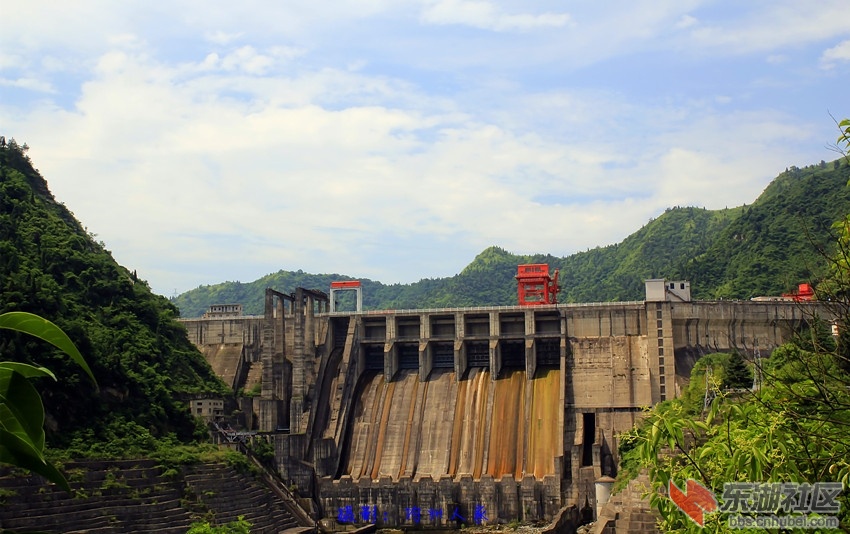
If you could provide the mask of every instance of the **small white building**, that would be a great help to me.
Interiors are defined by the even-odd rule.
[[[691,302],[690,283],[687,281],[668,281],[664,279],[650,279],[645,281],[646,287],[646,302],[664,302],[668,301],[677,302]]]
[[[192,415],[196,417],[201,417],[206,420],[210,420],[223,415],[224,407],[224,403],[223,399],[217,398],[204,398],[200,399],[194,399],[190,401],[190,407]]]
[[[203,314],[203,318],[234,317],[239,317],[243,315],[243,308],[242,304],[215,304],[210,306],[207,312]]]

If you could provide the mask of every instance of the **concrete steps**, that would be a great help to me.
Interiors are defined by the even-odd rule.
[[[215,464],[184,467],[176,476],[164,476],[163,469],[151,461],[85,461],[66,464],[63,469],[73,490],[70,495],[36,476],[8,468],[0,469],[0,530],[35,531],[50,533],[85,532],[93,534],[122,532],[184,534],[195,519],[202,518],[217,524],[224,524],[243,516],[254,524],[252,533],[275,533],[299,527],[297,519],[288,512],[275,493],[252,476],[239,474],[227,465]]]
[[[642,473],[637,477],[630,481],[626,488],[611,497],[600,513],[599,518],[591,534],[608,534],[609,532],[643,534],[650,534],[659,532],[656,524],[657,518],[653,513],[648,501],[643,496],[651,486],[647,473]]]
[[[6,468],[0,476],[0,486],[6,496],[0,510],[0,529],[51,532],[68,532],[75,531],[96,532],[183,533],[190,527],[192,516],[190,510],[184,507],[180,487],[162,478],[161,469],[148,462],[119,462],[68,463],[64,470],[72,488],[71,495],[35,476],[24,476]]]
[[[298,521],[288,511],[275,495],[259,482],[250,477],[241,476],[230,467],[224,464],[208,464],[191,467],[185,476],[185,483],[200,504],[215,513],[215,523],[222,524],[237,520],[240,515],[252,523],[251,533],[268,533],[273,534],[299,526]]]

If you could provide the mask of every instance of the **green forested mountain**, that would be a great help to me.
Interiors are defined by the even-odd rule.
[[[818,250],[835,242],[830,226],[850,209],[850,192],[845,186],[850,178],[850,166],[840,160],[799,169],[794,167],[778,176],[752,205],[714,211],[691,207],[673,207],[619,243],[559,258],[549,255],[515,255],[495,246],[482,251],[460,274],[448,278],[423,280],[412,284],[387,285],[364,279],[364,308],[375,309],[504,305],[516,304],[516,266],[523,263],[546,263],[560,270],[561,287],[560,302],[588,302],[642,300],[646,278],[689,279],[695,299],[746,298],[759,295],[778,295],[805,281],[816,281],[827,264]],[[315,275],[282,270],[250,283],[228,282],[196,288],[173,299],[185,317],[199,316],[213,303],[242,303],[247,313],[262,314],[263,292],[267,286],[289,293],[299,286],[327,291],[331,281],[351,278],[340,274]]]
[[[108,437],[109,433],[143,431],[155,436],[173,434],[184,440],[192,436],[196,426],[180,394],[226,391],[194,346],[189,343],[183,327],[174,320],[179,311],[168,300],[152,293],[146,283],[116,263],[107,249],[93,239],[67,209],[53,198],[43,178],[32,166],[23,148],[13,142],[0,144],[0,312],[25,311],[39,314],[65,330],[83,354],[101,387],[96,391],[90,381],[67,357],[43,342],[6,331],[0,332],[0,358],[7,360],[27,361],[50,368],[60,379],[56,382],[41,380],[37,385],[46,407],[48,439],[54,445],[66,444],[74,439],[91,442]]]
[[[838,239],[831,228],[832,224],[850,212],[850,190],[847,186],[850,170],[847,161],[828,162],[801,169],[793,167],[776,178],[753,205],[744,207],[740,214],[720,233],[702,253],[693,255],[676,274],[692,281],[692,288],[696,285],[696,296],[702,298],[747,298],[759,295],[774,295],[794,288],[798,283],[811,280],[815,281],[822,276],[827,265],[824,257],[818,250],[829,250]]]

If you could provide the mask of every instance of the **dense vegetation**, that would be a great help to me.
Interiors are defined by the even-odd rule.
[[[387,285],[363,279],[365,309],[390,309],[498,305],[516,305],[516,266],[522,263],[546,263],[560,270],[562,291],[559,302],[591,302],[643,300],[646,278],[689,279],[695,299],[745,299],[761,295],[778,295],[824,274],[818,249],[830,246],[835,239],[830,226],[850,210],[850,191],[842,187],[850,178],[850,165],[840,160],[802,168],[793,167],[778,176],[752,205],[714,211],[692,207],[672,207],[621,242],[560,258],[549,255],[515,255],[495,246],[482,251],[459,275],[440,279],[425,279],[412,284]],[[250,283],[231,282],[197,287],[173,299],[184,317],[200,316],[212,303],[242,303],[247,314],[262,314],[263,294],[267,286],[289,293],[299,286],[327,291],[331,281],[352,278],[341,274],[316,275],[282,270]]]
[[[832,230],[832,225],[850,211],[850,190],[844,187],[850,177],[850,165],[845,161],[838,160],[828,164],[824,162],[804,169],[792,168],[776,178],[755,203],[743,209],[739,217],[732,221],[702,253],[693,255],[693,259],[677,272],[681,277],[690,279],[699,297],[747,298],[759,295],[775,295],[782,291],[791,289],[800,282],[820,278],[825,272],[826,264],[822,253],[833,246],[837,237]]]
[[[695,363],[685,395],[653,406],[640,426],[620,438],[620,484],[641,469],[647,469],[651,483],[647,496],[660,517],[660,528],[666,532],[725,532],[733,530],[729,517],[762,520],[771,515],[839,518],[841,531],[850,529],[850,498],[845,491],[850,484],[850,209],[831,226],[835,234],[830,247],[822,243],[817,270],[824,276],[817,295],[826,307],[830,321],[814,315],[807,318],[808,327],[792,342],[778,348],[767,358],[745,363],[740,355],[710,355]],[[674,486],[684,488],[690,479],[712,492],[720,503],[703,500],[686,515],[674,502]],[[743,248],[754,254],[782,245],[748,231],[743,218],[729,226]],[[793,196],[799,171],[791,170],[774,189],[766,192],[763,198],[775,196],[781,205],[790,206],[783,195]],[[767,228],[766,234],[783,235],[770,230],[779,226],[755,208],[745,216]],[[842,133],[838,142],[842,150],[850,148],[850,119],[839,123]],[[832,215],[813,212],[807,220],[826,225]],[[831,197],[822,182],[809,184],[812,193]],[[832,492],[832,498],[822,499],[813,495],[818,484]],[[687,492],[697,500],[700,488],[688,485]],[[806,213],[809,206],[794,205],[793,209]],[[806,492],[812,491],[812,505],[806,505]],[[847,181],[834,186],[846,193]],[[749,367],[760,380],[751,383]],[[791,484],[805,485],[799,495]],[[713,395],[705,395],[706,388],[717,396],[707,405]],[[759,270],[747,270],[748,275],[758,276]],[[714,272],[721,277],[726,269],[719,268]],[[724,290],[733,291],[735,286],[727,283]],[[748,247],[761,241],[762,247]]]
[[[152,293],[146,283],[116,263],[104,245],[90,236],[64,205],[57,203],[26,155],[26,146],[19,146],[13,141],[0,143],[0,312],[23,311],[40,315],[61,327],[84,355],[100,386],[97,390],[76,365],[50,345],[16,333],[0,331],[0,353],[4,358],[41,365],[53,371],[61,380],[38,382],[45,406],[47,437],[51,445],[91,444],[129,435],[144,441],[146,437],[190,440],[198,430],[185,401],[189,394],[207,392],[226,393],[226,387],[216,378],[198,350],[187,339],[184,328],[175,320],[179,311],[166,299]]]
[[[633,476],[641,467],[649,471],[652,487],[649,495],[652,505],[661,515],[661,529],[665,532],[729,532],[728,518],[732,514],[719,508],[706,516],[705,530],[693,522],[666,497],[670,481],[684,489],[686,480],[693,479],[713,492],[721,504],[730,498],[724,495],[724,484],[734,482],[784,483],[841,483],[846,490],[850,482],[850,378],[846,348],[838,347],[823,328],[820,333],[808,332],[796,341],[779,348],[758,367],[763,379],[759,390],[725,389],[734,356],[717,354],[702,358],[694,368],[688,390],[682,397],[654,406],[639,429],[621,437],[621,480]],[[826,515],[838,515],[844,530],[850,523],[850,498],[844,493],[837,499],[842,508]],[[703,400],[707,382],[719,395],[706,411]],[[707,369],[713,369],[712,380],[706,380]],[[758,518],[763,513],[743,514]],[[777,501],[770,510],[779,510]]]

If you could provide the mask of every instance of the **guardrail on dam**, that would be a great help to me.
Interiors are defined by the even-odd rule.
[[[209,354],[217,346],[230,344],[245,347],[239,354],[246,375],[261,376],[261,394],[246,405],[258,430],[274,440],[280,475],[316,500],[324,517],[390,526],[455,526],[458,516],[469,522],[485,513],[487,521],[549,520],[565,505],[595,505],[594,482],[604,475],[617,475],[617,434],[632,427],[643,408],[677,395],[698,356],[732,350],[767,355],[808,321],[818,304],[791,302],[696,302],[650,301],[596,304],[329,313],[323,293],[300,290],[291,296],[268,292],[264,317],[184,319],[190,338]]]

